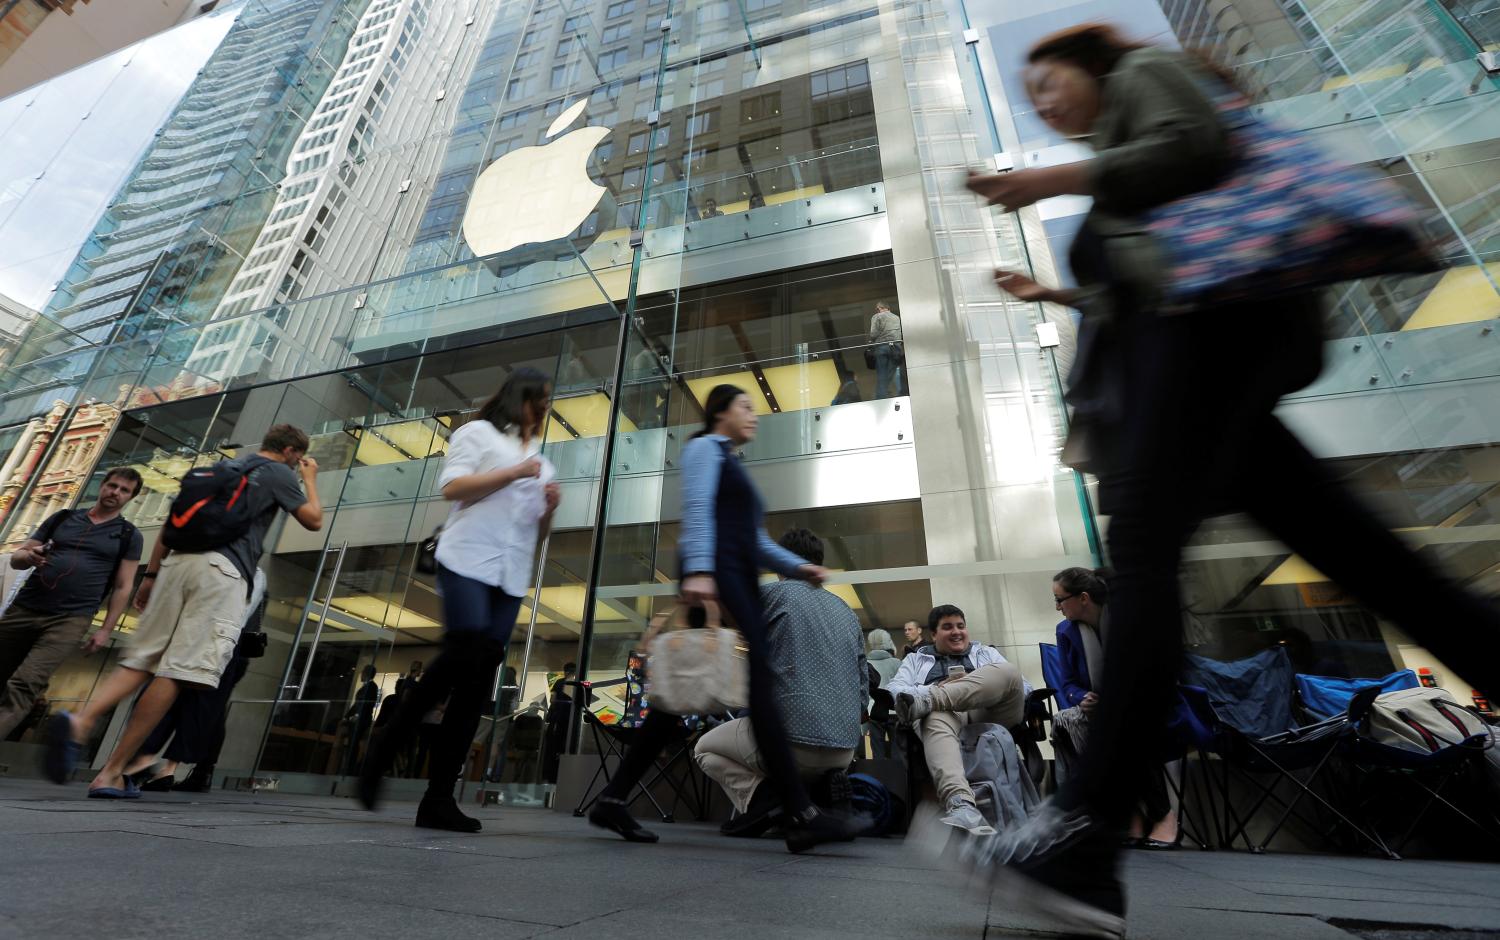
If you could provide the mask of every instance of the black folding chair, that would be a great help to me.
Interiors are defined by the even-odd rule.
[[[1378,833],[1392,824],[1400,828],[1392,843],[1394,852],[1401,853],[1432,811],[1440,806],[1487,837],[1489,846],[1500,843],[1500,823],[1482,786],[1487,738],[1441,743],[1429,754],[1378,743],[1368,735],[1368,714],[1351,736],[1342,743],[1341,758],[1348,763],[1349,789],[1355,795],[1353,808],[1372,832]],[[1467,799],[1454,792],[1467,783],[1473,785]]]
[[[585,816],[600,796],[593,791],[601,779],[606,787],[612,778],[609,763],[611,758],[622,760],[627,749],[633,744],[648,711],[641,670],[632,656],[632,666],[625,678],[599,683],[568,681],[579,689],[573,707],[582,709],[583,724],[589,731],[600,762],[573,811],[575,817]],[[710,783],[691,758],[692,749],[706,724],[697,716],[684,717],[682,737],[657,758],[654,771],[639,783],[634,794],[626,802],[630,806],[643,797],[652,805],[664,823],[674,823],[679,806],[685,803],[698,820],[706,820],[712,794]],[[607,723],[587,704],[594,689],[626,685],[625,710],[619,722]],[[664,783],[673,793],[671,808],[664,808],[652,790],[660,783]]]
[[[1324,774],[1341,745],[1352,738],[1379,690],[1374,687],[1354,695],[1346,714],[1319,723],[1265,736],[1249,735],[1220,718],[1205,688],[1183,685],[1183,698],[1200,722],[1210,728],[1214,739],[1209,749],[1220,758],[1222,773],[1217,787],[1225,815],[1219,824],[1220,844],[1230,849],[1238,838],[1252,854],[1261,854],[1289,820],[1295,818],[1312,830],[1331,840],[1341,828],[1389,859],[1400,858],[1378,834],[1358,824],[1317,787],[1328,784]],[[1248,831],[1250,823],[1271,803],[1281,811],[1260,843],[1252,843]],[[1256,794],[1249,806],[1236,810],[1231,791],[1231,774],[1250,785]],[[1306,798],[1327,815],[1323,821],[1313,821],[1298,808]],[[1279,791],[1290,789],[1289,799]]]

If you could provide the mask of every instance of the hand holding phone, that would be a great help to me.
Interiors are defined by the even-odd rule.
[[[962,664],[948,666],[947,675],[947,680],[952,680],[964,677],[967,673],[967,670]]]

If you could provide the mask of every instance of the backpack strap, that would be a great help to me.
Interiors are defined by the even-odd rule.
[[[51,539],[63,520],[70,517],[77,510],[65,509],[57,512],[44,521],[31,538],[43,543]]]
[[[114,582],[138,530],[131,522],[122,518],[122,529],[120,539],[120,545],[111,574],[106,583],[101,600],[101,604],[105,603],[113,589]]]

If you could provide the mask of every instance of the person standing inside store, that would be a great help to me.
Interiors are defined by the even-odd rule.
[[[777,793],[786,821],[788,850],[799,852],[826,842],[851,840],[869,821],[849,818],[816,809],[801,782],[777,704],[759,584],[762,565],[787,578],[821,585],[828,572],[775,543],[764,531],[762,501],[734,450],[754,438],[758,422],[751,399],[743,390],[728,384],[713,387],[704,403],[705,424],[682,449],[682,520],[678,546],[682,599],[692,605],[714,600],[722,605],[745,639],[749,669],[749,715],[760,759]],[[657,836],[639,825],[627,810],[629,796],[682,725],[679,717],[652,707],[636,739],[588,816],[590,822],[635,842],[656,842]]]
[[[1273,413],[1282,396],[1308,385],[1321,371],[1323,309],[1319,291],[1164,315],[1151,300],[1162,280],[1139,236],[1138,213],[1213,187],[1236,157],[1206,87],[1215,81],[1207,66],[1184,54],[1130,42],[1108,25],[1083,25],[1042,38],[1029,52],[1024,82],[1042,120],[1063,136],[1086,139],[1096,153],[1091,161],[970,178],[970,189],[1010,212],[1058,195],[1090,196],[1094,203],[1069,253],[1080,291],[1052,290],[1017,272],[997,271],[998,286],[1020,300],[1073,305],[1084,314],[1079,354],[1070,380],[1076,427],[1089,427],[1102,511],[1110,515],[1111,623],[1104,641],[1103,688],[1078,777],[1027,822],[970,848],[976,866],[997,881],[1008,881],[1054,920],[1096,937],[1124,935],[1124,898],[1117,872],[1121,831],[1137,801],[1145,764],[1158,758],[1148,741],[1167,720],[1182,652],[1178,571],[1184,543],[1204,515],[1244,510],[1297,553],[1489,694],[1500,692],[1500,609],[1455,583],[1386,528],[1330,469],[1322,465]],[[1271,342],[1246,341],[1246,324]]]
[[[903,634],[905,645],[901,654],[903,658],[919,651],[927,642],[922,624],[914,620],[905,622],[903,629]]]
[[[552,391],[550,379],[538,370],[523,367],[515,370],[469,421],[452,433],[439,482],[443,498],[453,503],[435,552],[445,627],[441,651],[413,686],[409,681],[399,711],[370,749],[359,779],[359,796],[366,809],[376,808],[384,776],[415,733],[425,714],[448,700],[431,749],[427,789],[415,815],[418,827],[465,832],[480,832],[482,824],[460,810],[453,795],[505,653],[524,595],[531,588],[537,547],[547,534],[561,497],[554,467],[540,452]]]
[[[144,542],[138,529],[119,515],[143,484],[140,475],[132,468],[115,468],[107,472],[94,505],[87,509],[62,510],[48,517],[29,539],[10,555],[11,568],[30,571],[0,622],[0,740],[29,717],[34,702],[45,692],[53,672],[80,646],[89,654],[105,648],[128,602]],[[100,629],[88,631],[102,602],[107,607]]]
[[[208,474],[209,479],[238,482],[234,500],[244,499],[237,523],[214,528],[214,537],[228,539],[209,549],[175,551],[167,549],[165,531],[158,539],[133,604],[143,613],[130,637],[128,651],[77,716],[62,712],[50,721],[45,770],[54,783],[65,783],[91,730],[106,713],[144,687],[110,756],[91,783],[89,797],[116,799],[140,795],[124,776],[126,766],[172,706],[184,685],[216,690],[235,649],[265,537],[278,511],[285,511],[310,532],[321,528],[323,515],[316,487],[317,462],[306,455],[310,442],[306,433],[289,423],[270,427],[257,452],[218,462]],[[182,515],[178,531],[191,533],[194,519],[207,519],[194,508]]]
[[[376,707],[380,700],[380,688],[374,681],[378,671],[372,662],[364,666],[361,672],[361,683],[356,692],[349,708],[344,715],[344,721],[348,725],[349,735],[345,757],[343,774],[353,775],[360,766],[358,757],[364,746],[364,740],[370,729]]]
[[[901,321],[886,302],[878,302],[870,322],[868,339],[874,351],[876,374],[875,399],[891,398],[904,393],[903,341]]]

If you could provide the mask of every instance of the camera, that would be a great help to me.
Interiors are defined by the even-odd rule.
[[[268,636],[264,632],[257,631],[253,632],[242,632],[237,642],[236,654],[242,658],[260,658],[265,655],[268,645]]]

